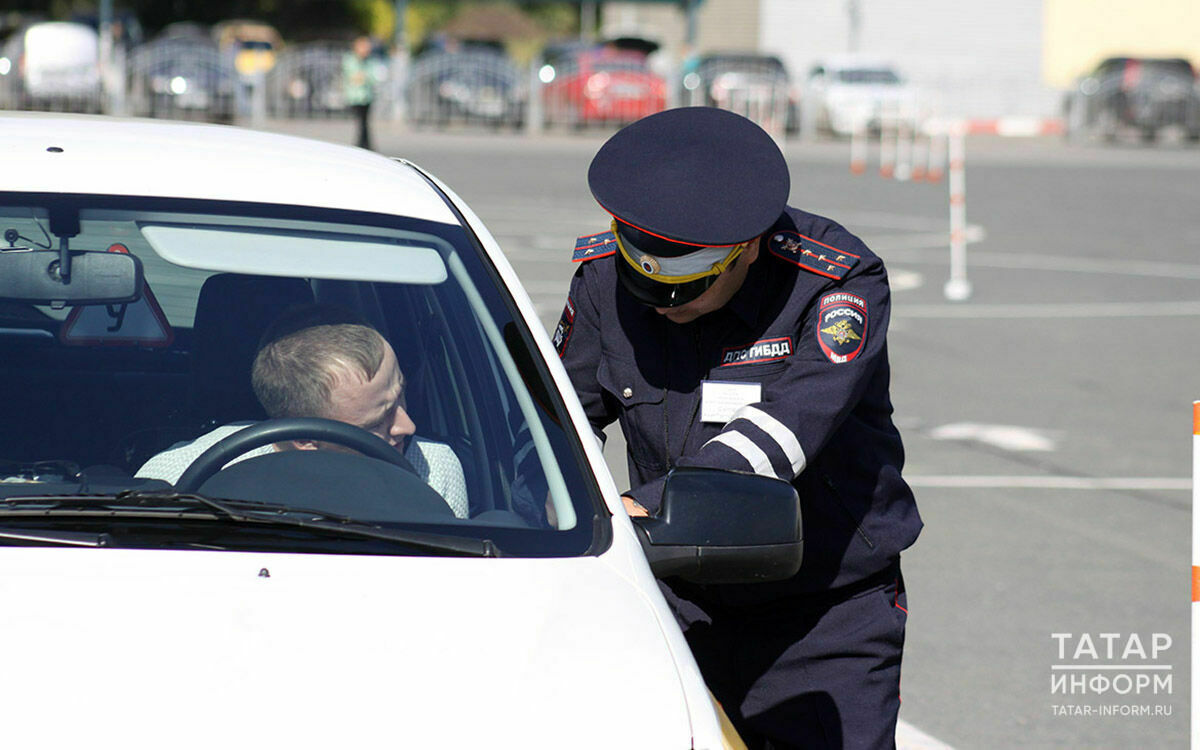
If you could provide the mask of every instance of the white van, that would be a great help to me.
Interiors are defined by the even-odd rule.
[[[9,60],[10,74],[16,72],[19,103],[22,108],[88,112],[99,112],[101,87],[99,63],[99,37],[95,30],[84,24],[65,22],[46,22],[31,25],[10,37],[3,55]]]

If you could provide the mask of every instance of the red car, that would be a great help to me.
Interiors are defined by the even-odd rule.
[[[645,55],[635,52],[603,48],[584,51],[560,65],[546,65],[541,72],[546,115],[549,122],[579,127],[594,123],[625,124],[662,110],[666,107],[666,83],[664,78],[649,69]]]

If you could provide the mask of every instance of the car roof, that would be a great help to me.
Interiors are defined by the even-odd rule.
[[[0,191],[115,195],[239,201],[354,210],[406,216],[435,222],[457,224],[458,220],[438,191],[412,166],[366,150],[302,138],[221,125],[81,115],[0,112],[0,142],[4,143],[4,168],[0,173]]]

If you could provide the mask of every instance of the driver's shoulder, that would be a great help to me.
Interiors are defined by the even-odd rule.
[[[252,421],[240,421],[219,426],[192,440],[178,442],[147,460],[136,472],[135,477],[159,479],[172,483],[176,481],[193,461],[209,448],[221,440],[258,422]],[[239,457],[240,460],[268,453],[273,450],[272,446],[264,446]]]

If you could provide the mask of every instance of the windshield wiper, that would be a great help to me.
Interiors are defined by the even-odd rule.
[[[85,495],[27,496],[5,499],[0,505],[54,503],[58,509],[68,505],[76,509],[100,504],[113,513],[112,503],[144,505],[147,513],[161,511],[161,505],[167,503],[197,505],[213,511],[215,516],[234,522],[290,527],[354,537],[394,542],[421,550],[479,557],[500,557],[500,549],[489,539],[473,539],[449,535],[387,528],[320,510],[238,500],[217,499],[192,493],[179,493],[172,490],[126,490],[113,495]],[[136,508],[124,508],[116,512],[122,515],[138,515],[144,511]],[[52,515],[56,508],[43,508],[38,515]],[[296,517],[297,513],[309,518]]]
[[[104,547],[112,545],[112,537],[106,533],[97,534],[48,530],[22,530],[7,528],[0,528],[0,539],[6,539],[72,546],[95,547]]]

